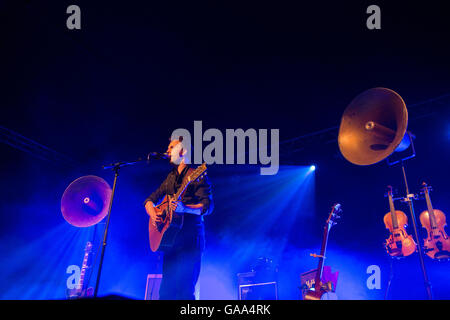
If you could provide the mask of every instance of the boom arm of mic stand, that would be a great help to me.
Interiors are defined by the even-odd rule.
[[[102,168],[106,170],[109,169],[113,169],[113,171],[116,167],[118,168],[126,166],[133,165],[139,162],[143,161],[143,159],[142,158],[138,158],[136,161],[126,162],[120,162],[114,163],[107,165],[103,165]]]

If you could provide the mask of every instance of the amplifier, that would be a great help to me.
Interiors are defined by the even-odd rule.
[[[159,291],[162,278],[162,274],[148,274],[147,277],[146,289],[145,294],[145,300],[159,300]]]
[[[256,272],[249,272],[245,273],[238,273],[238,300],[278,300],[278,287],[275,274],[259,274]]]

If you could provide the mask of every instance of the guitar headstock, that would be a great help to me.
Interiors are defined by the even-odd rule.
[[[206,163],[204,163],[198,167],[192,172],[187,179],[188,184],[189,183],[200,179],[206,174],[207,167],[206,169]]]
[[[342,211],[340,203],[335,203],[337,204],[334,204],[328,218],[327,223],[330,227],[337,224],[337,220],[341,218]]]

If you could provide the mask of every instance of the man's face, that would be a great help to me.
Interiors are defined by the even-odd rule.
[[[179,165],[184,158],[183,155],[183,147],[182,142],[181,144],[179,140],[172,140],[168,146],[166,153],[169,155],[170,163],[175,165]]]

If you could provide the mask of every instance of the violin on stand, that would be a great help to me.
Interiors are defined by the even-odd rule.
[[[440,260],[446,260],[450,258],[450,240],[444,229],[446,225],[446,216],[441,210],[433,209],[430,198],[429,192],[432,188],[424,182],[423,183],[422,193],[424,194],[427,206],[427,209],[421,213],[419,218],[423,228],[427,229],[427,239],[424,239],[424,251],[430,258]]]
[[[408,219],[405,213],[399,210],[395,210],[393,196],[392,187],[388,185],[388,190],[387,194],[389,201],[390,212],[385,215],[383,220],[386,228],[390,230],[390,235],[388,239],[386,239],[385,246],[388,253],[390,256],[398,258],[408,256],[416,251],[416,244],[411,235],[406,232],[405,226],[407,226]]]

